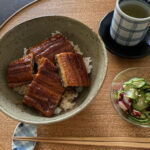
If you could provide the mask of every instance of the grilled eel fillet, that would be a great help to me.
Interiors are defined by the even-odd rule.
[[[20,86],[24,84],[29,83],[31,80],[32,82],[33,76],[33,69],[32,71],[33,63],[33,54],[29,54],[25,56],[24,57],[19,59],[12,62],[8,65],[7,74],[8,87],[13,87]]]
[[[65,87],[72,87],[89,86],[90,84],[90,83],[87,71],[82,57],[80,54],[77,54],[69,52],[67,53],[61,53],[56,55],[56,58],[57,64],[59,68],[61,76],[64,86]]]
[[[38,72],[35,76],[33,80],[29,86],[26,95],[24,96],[23,103],[24,104],[25,104],[36,109],[42,113],[44,115],[48,117],[50,117],[55,109],[58,103],[61,98],[64,91],[64,89],[62,86],[61,81],[59,75],[55,66],[51,61],[46,58],[42,57],[39,63],[39,68]]]
[[[55,61],[55,55],[63,52],[74,52],[74,48],[73,47],[68,40],[64,39],[66,38],[64,37],[60,34],[56,34],[55,36],[51,37],[44,41],[43,41],[37,45],[33,47],[29,48],[29,53],[33,53],[36,63],[38,63],[38,60],[40,60],[40,58],[45,57],[49,59],[54,63]]]

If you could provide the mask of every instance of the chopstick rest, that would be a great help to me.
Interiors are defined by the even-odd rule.
[[[36,126],[29,124],[22,123],[18,123],[18,124],[15,129],[14,132],[13,137],[30,137],[34,138],[32,137],[37,137],[37,130]],[[23,149],[28,149],[33,150],[36,144],[36,142],[28,141],[20,141],[12,140],[12,150]]]

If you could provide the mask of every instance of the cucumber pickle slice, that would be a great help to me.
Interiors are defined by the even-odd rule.
[[[138,96],[138,91],[134,88],[128,88],[128,90],[125,90],[125,93],[126,97],[133,99],[136,99]]]
[[[146,117],[144,118],[136,118],[130,115],[128,115],[128,118],[132,121],[134,121],[138,123],[146,123],[150,120]],[[143,115],[144,115],[144,114],[143,113]]]
[[[142,111],[149,107],[149,103],[146,103],[144,97],[145,96],[141,96],[137,99],[135,99],[137,100],[133,102],[133,107],[135,110]]]
[[[139,78],[135,77],[133,78],[123,84],[133,86],[135,88],[139,88],[143,87],[146,83],[144,78]]]

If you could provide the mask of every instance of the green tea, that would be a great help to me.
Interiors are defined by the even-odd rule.
[[[120,4],[120,6],[121,10],[126,14],[132,17],[139,18],[145,18],[150,16],[150,7],[143,2],[134,0],[127,0],[123,2]]]

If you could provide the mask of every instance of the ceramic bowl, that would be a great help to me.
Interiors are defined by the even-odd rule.
[[[114,108],[121,118],[128,122],[128,123],[132,123],[131,124],[143,127],[150,127],[150,121],[147,123],[139,123],[132,120],[128,117],[127,113],[126,113],[122,110],[118,104],[116,99],[115,96],[117,91],[121,89],[122,89],[123,85],[123,83],[129,80],[134,77],[144,78],[149,84],[150,82],[150,67],[136,67],[134,68],[129,68],[120,72],[120,73],[116,75],[116,76],[113,80],[112,82],[110,95],[111,97],[111,101]]]
[[[67,17],[59,16],[43,16],[45,17],[35,18],[25,22],[15,27],[3,36],[0,40],[0,100],[0,110],[9,116],[19,121],[34,124],[46,124],[61,121],[70,117],[76,114],[86,107],[93,99],[101,88],[106,72],[107,68],[107,56],[106,51],[103,44],[97,34],[92,31],[89,27],[78,21]],[[24,48],[28,48],[34,45],[50,36],[54,31],[59,31],[70,40],[79,45],[80,49],[84,54],[84,56],[91,56],[92,60],[93,69],[90,78],[91,84],[89,88],[84,89],[76,100],[77,105],[71,110],[66,112],[59,115],[48,118],[41,115],[34,110],[28,107],[24,107],[21,103],[23,97],[22,97],[15,93],[12,89],[8,88],[7,84],[6,73],[8,64],[12,61],[21,57],[22,57]]]

